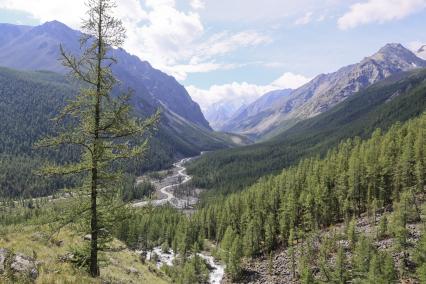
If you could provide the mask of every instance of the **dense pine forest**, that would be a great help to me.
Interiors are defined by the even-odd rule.
[[[332,73],[313,75],[335,68],[334,64],[358,57],[395,36],[391,33],[365,37],[359,26],[398,20],[402,30],[415,30],[426,6],[421,3],[379,2],[326,4],[298,19],[282,15],[269,15],[267,21],[242,22],[231,13],[233,25],[229,25],[225,15],[213,15],[211,1],[148,1],[85,0],[85,11],[77,31],[74,23],[64,18],[35,26],[0,24],[0,178],[0,283],[46,284],[67,283],[176,283],[180,284],[277,283],[315,284],[320,283],[426,283],[426,44],[414,51],[415,42],[409,49],[398,43],[388,43],[374,54]],[[17,21],[23,16],[36,21],[62,14],[63,2],[39,3],[44,13],[22,10],[12,1],[0,2],[0,12]],[[335,19],[339,34],[332,38],[332,30],[320,28],[323,24]],[[323,32],[313,50],[302,38],[316,39],[316,29]],[[265,81],[281,69],[286,73],[269,83]],[[254,8],[255,1],[246,1],[241,13]],[[237,81],[246,75],[244,83],[224,83],[233,75]],[[302,34],[311,22],[315,24],[315,33]],[[379,16],[403,7],[389,19]],[[270,58],[260,61],[257,48]],[[407,16],[413,17],[411,26],[402,20]],[[204,23],[201,18],[210,13],[212,17]],[[349,9],[338,18],[336,12]],[[72,10],[66,18],[76,18]],[[370,19],[369,8],[377,18]]]
[[[2,189],[0,196],[10,198],[49,195],[78,183],[78,178],[47,179],[37,175],[36,170],[44,163],[49,160],[53,160],[59,163],[74,161],[78,153],[73,150],[64,147],[59,151],[36,149],[33,144],[44,135],[53,134],[61,128],[52,119],[65,104],[69,100],[75,97],[78,91],[78,84],[63,75],[45,71],[31,72],[19,71],[6,68],[0,68],[0,119],[2,123],[2,130],[0,134],[0,185]],[[163,122],[157,129],[151,132],[152,136],[149,150],[145,156],[128,161],[122,165],[126,172],[133,175],[140,175],[148,171],[157,170],[171,166],[177,155],[188,156],[198,155],[201,149],[212,147],[212,149],[225,147],[227,143],[219,139],[212,143],[206,135],[198,137],[193,128],[183,129],[188,140],[183,140],[175,135],[172,128],[167,125],[168,118],[162,117]],[[145,117],[150,111],[136,113],[136,117]],[[190,144],[188,141],[197,145]]]
[[[373,283],[390,283],[398,278],[413,277],[424,279],[426,263],[423,253],[425,249],[421,241],[415,251],[410,249],[408,224],[425,219],[422,204],[424,198],[426,155],[426,113],[403,124],[396,123],[385,133],[376,129],[369,140],[352,139],[342,142],[322,158],[317,157],[305,159],[276,176],[264,178],[246,190],[206,205],[189,218],[170,209],[148,209],[124,222],[118,230],[119,237],[132,246],[150,248],[160,245],[170,247],[184,256],[201,249],[205,238],[219,244],[217,253],[227,264],[228,273],[237,281],[241,275],[241,262],[243,257],[249,258],[268,254],[279,248],[288,248],[293,255],[295,266],[294,277],[305,283],[313,283],[313,268],[317,261],[323,261],[324,271],[317,275],[317,281],[343,283],[345,279],[356,279]],[[333,236],[350,242],[351,260],[346,260],[345,252],[335,244],[331,238],[322,242],[318,251],[312,252],[314,248],[309,245],[312,240],[319,237],[320,231],[338,223],[345,223],[344,235]],[[377,227],[377,235],[356,234],[354,224],[355,220],[366,214],[373,220],[384,207],[388,212]],[[372,242],[390,235],[396,239],[394,247],[389,251],[377,251]],[[396,265],[390,255],[393,250],[403,252],[405,261]],[[331,255],[337,250],[338,268],[327,262],[327,257],[321,254]],[[296,254],[290,250],[300,243],[306,243],[305,252]],[[338,274],[328,275],[333,269],[340,269]],[[414,267],[408,264],[409,259],[414,262]]]
[[[189,173],[194,176],[194,183],[203,188],[215,189],[215,195],[220,192],[225,194],[240,190],[254,183],[261,177],[272,173],[276,174],[284,168],[293,164],[301,158],[318,154],[325,155],[330,148],[338,145],[342,140],[357,136],[364,138],[369,137],[376,128],[387,129],[397,121],[403,122],[422,113],[426,107],[426,99],[424,95],[426,88],[425,78],[426,74],[425,69],[421,69],[406,73],[398,74],[375,84],[361,91],[330,110],[315,117],[300,122],[289,130],[266,142],[230,150],[217,151],[211,154],[207,154],[189,166]]]

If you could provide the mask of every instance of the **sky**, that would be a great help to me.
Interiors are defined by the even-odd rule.
[[[386,43],[397,42],[414,49],[426,43],[426,0],[215,0],[118,0],[116,14],[123,22],[127,30],[127,38],[124,47],[127,51],[151,63],[154,67],[174,76],[189,92],[205,111],[214,103],[230,101],[251,102],[266,92],[277,89],[297,88],[319,74],[332,72],[343,66],[354,63],[375,52]],[[58,20],[78,30],[86,9],[83,0],[0,0],[0,22],[31,25],[36,25],[53,20]]]

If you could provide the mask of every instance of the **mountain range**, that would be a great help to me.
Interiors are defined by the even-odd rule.
[[[205,118],[198,104],[192,100],[185,88],[172,77],[152,67],[149,62],[140,60],[137,56],[132,55],[120,48],[112,50],[117,62],[112,69],[120,84],[119,89],[127,91],[129,88],[133,90],[132,103],[136,112],[140,115],[147,116],[159,108],[163,113],[159,132],[163,132],[163,136],[167,136],[166,144],[179,144],[182,146],[175,148],[175,156],[194,155],[204,150],[210,150],[233,145],[233,141],[236,136],[232,137],[214,132]],[[59,48],[61,44],[67,52],[78,55],[81,51],[79,40],[81,33],[57,21],[50,21],[36,27],[6,24],[0,24],[0,47],[2,51],[0,55],[0,66],[26,71],[44,70],[66,75],[67,70],[61,65]]]
[[[25,189],[29,195],[50,193],[65,184],[37,181],[31,173],[41,163],[42,157],[33,151],[32,144],[52,129],[51,119],[64,105],[66,100],[78,93],[78,88],[66,75],[66,70],[59,61],[59,47],[61,43],[68,52],[75,54],[80,53],[79,38],[82,34],[57,21],[53,21],[35,27],[4,24],[0,24],[0,81],[2,85],[0,89],[0,104],[2,127],[0,138],[0,160],[7,161],[7,169],[0,176],[0,186],[10,197]],[[143,61],[121,49],[114,49],[114,55],[118,62],[113,68],[113,72],[120,82],[115,92],[133,90],[132,103],[135,115],[139,117],[147,117],[160,108],[162,114],[160,122],[151,141],[151,149],[144,159],[126,164],[129,173],[138,175],[149,170],[155,170],[170,166],[176,158],[198,155],[202,151],[216,150],[250,142],[243,137],[236,135],[214,132],[202,113],[198,104],[192,100],[185,88],[172,77],[154,68],[148,62]],[[57,161],[72,159],[72,155],[64,152],[60,155],[48,153]]]
[[[231,116],[229,117],[228,121],[224,122],[222,127],[218,128],[224,131],[237,132],[244,132],[244,130],[254,124],[260,119],[262,119],[264,115],[274,107],[280,99],[291,94],[292,90],[290,89],[285,89],[283,90],[277,90],[269,92],[265,94],[258,99],[247,106],[243,106]]]
[[[44,70],[62,73],[67,72],[58,59],[60,58],[59,48],[60,44],[69,52],[77,55],[80,51],[79,40],[81,33],[57,21],[51,21],[35,27],[23,26],[16,26],[8,24],[0,24],[0,31],[3,36],[0,42],[0,47],[2,51],[0,55],[0,66],[23,70]],[[205,129],[212,130],[204,117],[198,104],[193,101],[184,87],[177,82],[174,78],[154,68],[148,62],[143,61],[121,49],[114,49],[114,55],[118,62],[113,68],[113,72],[125,88],[129,87],[135,91],[135,106],[141,105],[143,100],[154,107],[162,107],[167,112],[173,113]]]
[[[363,89],[322,113],[298,122],[288,129],[266,141],[243,147],[222,150],[206,154],[188,167],[189,173],[194,176],[193,181],[202,188],[214,188],[214,195],[219,190],[225,193],[234,192],[244,188],[265,176],[278,173],[304,157],[311,157],[317,155],[324,155],[330,149],[346,139],[358,136],[362,138],[368,137],[378,128],[385,131],[395,123],[402,122],[419,115],[426,110],[426,68],[419,68],[414,70],[394,74]]]
[[[365,58],[359,63],[344,67],[333,73],[319,75],[306,84],[287,95],[283,96],[276,100],[271,101],[271,104],[262,108],[260,112],[250,112],[250,115],[244,116],[235,115],[229,121],[225,123],[221,130],[243,134],[258,140],[264,140],[275,136],[290,128],[298,122],[317,115],[326,111],[361,90],[394,74],[418,68],[426,67],[426,61],[420,58],[415,54],[400,44],[392,44],[386,45],[373,55]]]

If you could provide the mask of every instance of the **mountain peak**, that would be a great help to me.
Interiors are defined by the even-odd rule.
[[[394,52],[397,51],[408,51],[402,44],[398,43],[388,43],[379,50],[380,53]]]
[[[51,20],[53,21],[48,21],[40,25],[40,26],[49,27],[62,27],[69,28],[69,27],[65,25],[65,24],[61,22],[56,20]]]
[[[389,43],[384,46],[376,53],[370,57],[365,58],[367,61],[372,60],[379,62],[385,63],[386,62],[390,64],[399,66],[406,65],[411,65],[414,67],[426,67],[426,62],[401,44],[397,43]],[[405,67],[401,69],[406,69]]]
[[[56,20],[52,20],[54,21],[49,21],[42,24],[34,28],[34,31],[37,31],[43,33],[45,32],[55,34],[66,32],[75,32],[75,31],[66,25],[61,22],[60,22]]]
[[[379,50],[373,57],[392,57],[407,58],[411,58],[416,55],[410,50],[403,46],[402,44],[398,43],[388,43]]]

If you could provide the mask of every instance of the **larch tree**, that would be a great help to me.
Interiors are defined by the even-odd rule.
[[[100,248],[100,239],[110,234],[106,229],[99,210],[101,202],[107,200],[113,196],[121,181],[121,175],[116,164],[121,160],[142,155],[146,149],[148,140],[146,134],[157,122],[159,117],[158,113],[143,121],[133,118],[132,110],[129,104],[130,92],[117,95],[111,94],[117,83],[111,69],[112,65],[116,63],[114,56],[114,49],[122,45],[126,37],[125,30],[121,21],[112,15],[117,4],[112,0],[88,0],[86,4],[88,8],[87,17],[83,22],[80,43],[81,54],[77,55],[70,54],[61,46],[62,64],[70,70],[71,75],[79,82],[81,89],[78,95],[64,107],[55,120],[64,124],[59,133],[55,136],[44,138],[36,144],[40,147],[54,147],[58,148],[66,146],[80,148],[81,155],[75,163],[59,164],[52,164],[43,168],[41,172],[47,175],[77,175],[86,177],[80,190],[82,200],[87,201],[80,206],[79,213],[90,212],[87,216],[91,235],[90,254],[87,258],[91,276],[96,277],[100,275],[98,260],[98,252]],[[134,140],[136,136],[143,137],[143,143],[138,143]],[[113,211],[112,207],[104,211]]]

